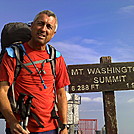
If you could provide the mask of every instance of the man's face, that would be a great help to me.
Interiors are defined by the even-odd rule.
[[[50,41],[53,37],[56,32],[55,33],[56,23],[56,19],[52,16],[50,16],[50,17],[45,14],[41,14],[37,19],[37,20],[34,21],[31,28],[32,40],[36,43],[40,44],[41,45],[46,45],[46,43]]]

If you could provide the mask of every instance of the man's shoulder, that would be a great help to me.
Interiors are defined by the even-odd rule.
[[[24,53],[25,49],[25,48],[23,44],[19,44],[19,46],[15,45],[17,44],[15,44],[11,45],[11,46],[6,48],[6,53],[7,51],[8,56],[13,57],[15,57],[17,52],[16,49],[18,50],[19,53],[19,48],[20,46],[20,48]]]
[[[58,57],[62,56],[60,52],[53,46],[49,44],[46,45],[47,53],[50,55],[54,55],[55,57],[56,58],[60,58]]]

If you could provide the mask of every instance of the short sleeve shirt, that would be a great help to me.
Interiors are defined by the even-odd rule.
[[[33,95],[34,97],[32,100],[32,105],[36,108],[31,108],[31,110],[34,114],[38,115],[39,121],[43,124],[44,128],[39,128],[37,123],[32,117],[29,119],[29,123],[28,128],[31,132],[41,132],[50,130],[54,129],[58,126],[57,125],[54,119],[51,118],[51,112],[53,108],[55,99],[54,88],[57,90],[70,84],[65,62],[64,63],[64,58],[61,56],[57,58],[56,59],[56,79],[52,73],[51,65],[50,62],[39,63],[36,61],[42,61],[46,59],[49,59],[49,55],[46,50],[35,50],[30,47],[27,43],[24,43],[24,47],[28,55],[28,56],[24,55],[23,63],[32,71],[31,75],[26,69],[22,67],[18,77],[17,77],[15,85],[15,90],[16,100],[17,100],[20,93],[24,93],[28,95]],[[16,68],[16,58],[9,57],[7,53],[6,52],[0,65],[0,81],[8,81],[10,86],[13,83],[14,79],[14,72]],[[44,81],[45,85],[48,88],[44,89],[42,82],[42,79]],[[34,63],[33,65],[31,61],[31,59]],[[30,59],[28,57],[29,55]],[[27,99],[27,98],[28,97],[24,98]]]

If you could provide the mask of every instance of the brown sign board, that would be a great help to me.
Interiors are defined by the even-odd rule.
[[[71,83],[71,84],[69,87],[69,92],[71,93],[75,93],[92,92],[109,91],[128,90],[133,90],[134,88],[134,62],[123,62],[119,63],[115,63],[97,64],[88,64],[72,65],[68,65],[68,72],[70,77]]]

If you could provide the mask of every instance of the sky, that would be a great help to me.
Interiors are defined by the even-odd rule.
[[[134,5],[134,0],[110,0],[112,1],[104,0],[54,0],[22,0],[1,0],[0,7],[0,32],[5,24],[12,22],[28,22],[32,21],[35,15],[40,11],[48,9],[53,11],[57,14],[59,25],[57,32],[55,36],[50,43],[58,49],[62,54],[65,59],[67,65],[85,64],[89,64],[100,63],[100,57],[105,56],[112,56],[112,62],[134,62]],[[118,134],[133,134],[134,128],[133,126],[134,122],[134,93],[133,89],[128,91],[116,91],[115,94],[116,107],[118,128]],[[100,129],[104,124],[103,98],[101,93],[97,92],[98,93],[81,93],[77,94],[82,97],[82,101],[80,107],[80,119],[98,119],[98,129]],[[4,134],[4,121],[0,121],[0,134]]]

